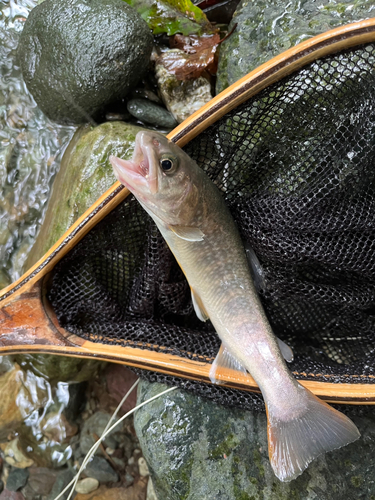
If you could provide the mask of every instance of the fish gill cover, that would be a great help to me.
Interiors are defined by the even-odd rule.
[[[375,98],[375,45],[368,44],[320,59],[268,88],[227,114],[189,143],[185,149],[208,174],[220,189],[239,227],[243,240],[252,246],[263,268],[265,285],[260,295],[275,334],[293,347],[295,358],[290,367],[299,378],[335,382],[374,382],[375,306]],[[95,342],[134,346],[157,351],[162,349],[184,358],[198,356],[212,363],[221,343],[210,324],[203,324],[197,319],[191,303],[189,286],[158,230],[133,197],[129,197],[92,230],[57,266],[49,296],[61,326],[82,337]],[[181,380],[154,373],[143,374],[153,380],[175,383],[226,404],[248,408],[259,407],[260,396],[194,382]]]

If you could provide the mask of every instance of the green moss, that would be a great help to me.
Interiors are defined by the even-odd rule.
[[[247,493],[243,491],[239,490],[238,486],[237,488],[236,486],[234,489],[234,499],[237,500],[256,500],[254,496],[252,494],[251,496]]]
[[[236,447],[238,443],[238,439],[237,438],[233,433],[229,433],[226,437],[224,441],[223,441],[210,453],[209,458],[215,460],[223,458],[224,455],[228,455],[232,453],[234,448]]]
[[[363,477],[361,476],[352,476],[351,478],[351,482],[354,487],[359,488],[363,483]]]
[[[258,450],[254,448],[253,455],[254,462],[257,467],[259,471],[259,475],[262,477],[264,476],[265,472],[264,467],[261,460],[261,456]]]

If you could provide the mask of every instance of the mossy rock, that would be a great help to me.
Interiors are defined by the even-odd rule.
[[[186,391],[175,390],[138,409],[134,418],[135,429],[145,458],[149,467],[157,497],[164,500],[338,500],[344,498],[372,498],[375,494],[375,487],[370,479],[375,462],[374,446],[375,430],[375,417],[371,407],[339,407],[356,423],[363,436],[352,444],[319,457],[311,463],[304,473],[295,480],[288,483],[281,483],[273,473],[268,457],[266,413],[223,407]],[[141,381],[138,390],[138,404],[166,390],[165,385]]]
[[[97,127],[85,126],[77,130],[64,154],[59,171],[55,179],[51,196],[43,223],[35,243],[30,252],[24,267],[25,271],[39,260],[65,232],[102,194],[112,186],[116,179],[109,161],[109,155],[115,155],[128,160],[132,156],[137,132],[144,129],[121,122],[107,122]]]
[[[131,88],[135,86],[148,68],[153,39],[150,29],[137,12],[123,0],[45,0],[32,10],[26,22],[20,38],[18,54],[23,76],[27,86],[41,110],[51,119],[64,124],[84,123],[98,117],[108,104],[124,97]]]

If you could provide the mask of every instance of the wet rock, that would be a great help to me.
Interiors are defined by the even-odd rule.
[[[98,361],[75,358],[41,354],[22,354],[15,357],[20,366],[25,370],[29,370],[53,382],[63,383],[64,382],[80,382],[92,379],[98,371],[104,364]],[[69,391],[68,384],[64,387],[60,386],[60,391]],[[66,397],[69,398],[69,392],[67,392]]]
[[[60,123],[83,123],[97,118],[108,104],[124,97],[127,93],[138,81],[147,69],[152,47],[152,35],[147,25],[134,9],[121,0],[46,0],[32,10],[26,22],[21,36],[18,53],[22,71],[26,84],[38,105],[47,116]]]
[[[78,481],[74,490],[78,493],[86,495],[98,489],[99,485],[99,481],[96,479],[89,477]]]
[[[13,492],[6,489],[4,489],[2,493],[0,495],[0,500],[25,500],[25,498],[21,492]]]
[[[0,376],[13,369],[14,367],[14,363],[13,358],[12,358],[9,356],[0,356]]]
[[[64,154],[59,172],[56,177],[44,221],[36,241],[25,264],[25,270],[36,262],[93,203],[116,181],[113,171],[108,159],[111,154],[126,159],[132,156],[136,135],[142,128],[120,122],[110,122],[95,127],[87,126],[80,128],[76,133]]]
[[[327,31],[341,25],[374,16],[374,4],[372,0],[360,0],[355,2],[348,0],[333,3],[329,0],[323,0],[319,2],[312,0],[301,2],[294,0],[287,3],[270,0],[258,0],[254,1],[242,0],[237,9],[229,26],[229,30],[237,23],[234,33],[221,45],[216,87],[217,94],[260,65],[282,52],[313,36]]]
[[[131,370],[122,365],[112,363],[107,365],[104,375],[106,379],[107,391],[115,401],[117,406],[128,391],[138,378]],[[133,390],[122,406],[120,411],[120,415],[126,413],[136,406],[137,391]],[[130,457],[132,450],[129,456]]]
[[[212,97],[211,92],[211,86],[208,80],[203,77],[182,81],[178,80],[175,75],[171,74],[167,70],[162,64],[157,62],[155,68],[158,85],[163,101],[167,108],[172,114],[179,124],[205,104],[210,101]],[[183,52],[178,49],[173,49],[174,52]]]
[[[143,122],[151,124],[162,128],[169,129],[173,129],[177,124],[176,120],[171,113],[161,106],[151,101],[144,99],[132,99],[128,101],[127,108],[130,114],[137,119]]]
[[[26,456],[20,448],[19,445],[19,439],[17,438],[5,445],[1,445],[1,449],[3,450],[4,454],[5,461],[10,465],[14,467],[21,468],[27,468],[33,465],[33,460]]]
[[[111,417],[111,414],[99,411],[86,420],[82,428],[81,432],[80,445],[81,451],[85,456],[97,440],[102,434]],[[122,424],[119,424],[105,439],[103,443],[105,447],[116,448],[118,443],[121,439],[121,434]],[[115,418],[111,425],[115,423],[119,418]],[[97,453],[97,455],[101,453],[100,448]]]
[[[27,485],[30,490],[29,496],[31,497],[31,494],[35,495],[47,495],[51,492],[52,488],[55,483],[58,474],[57,471],[42,467],[33,467],[28,470],[30,474]],[[28,498],[28,495],[25,496]]]
[[[6,489],[14,492],[19,490],[24,487],[29,477],[29,469],[12,468],[7,479],[6,485]]]
[[[109,463],[103,458],[98,456],[94,456],[90,462],[89,462],[84,471],[85,475],[89,477],[95,478],[101,483],[113,482],[117,482],[119,478],[117,473],[113,469]]]
[[[73,478],[73,473],[70,469],[66,469],[60,471],[57,475],[57,477],[52,489],[46,499],[47,500],[54,500],[65,488],[69,484]],[[69,490],[61,496],[61,500],[65,500],[69,497],[70,490]]]
[[[371,407],[342,407],[362,432],[362,436],[358,441],[338,450],[326,454],[313,461],[302,475],[289,483],[281,483],[275,476],[269,464],[265,413],[250,412],[232,408],[228,409],[184,391],[174,391],[137,410],[135,417],[135,428],[148,464],[158,499],[177,500],[184,498],[191,500],[214,499],[236,500],[240,498],[289,500],[293,498],[300,500],[340,500],[344,498],[370,498],[375,495],[375,484],[368,480],[375,464],[374,444],[375,434],[375,416]],[[165,386],[142,381],[139,386],[139,403],[163,391]]]

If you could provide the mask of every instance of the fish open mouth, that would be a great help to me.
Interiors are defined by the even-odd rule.
[[[156,193],[158,186],[158,174],[157,170],[158,162],[157,156],[152,142],[144,133],[139,132],[136,139],[136,144],[132,160],[124,160],[111,155],[109,159],[117,179],[131,191],[139,194],[139,189],[143,188],[147,186],[151,193]]]

